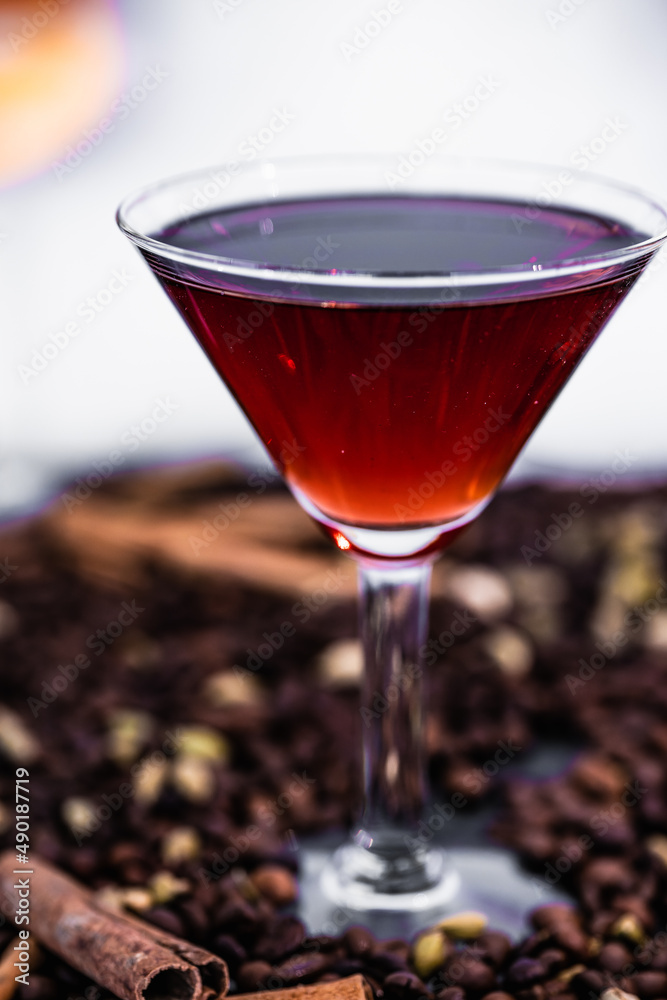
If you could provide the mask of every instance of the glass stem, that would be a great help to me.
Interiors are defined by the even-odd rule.
[[[427,638],[431,564],[406,567],[390,565],[385,568],[360,566],[361,631],[365,660],[365,676],[361,706],[365,796],[361,830],[357,836],[357,843],[385,861],[400,860],[401,877],[411,881],[423,868],[423,851],[414,837],[424,808],[425,786],[423,759],[423,656],[419,653]]]

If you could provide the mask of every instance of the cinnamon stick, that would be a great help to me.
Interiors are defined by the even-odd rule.
[[[12,920],[19,906],[19,881],[28,882],[29,900],[30,933],[77,969],[124,1000],[218,1000],[228,991],[229,979],[225,963],[216,956],[137,919],[108,911],[99,905],[90,891],[34,854],[30,858],[29,875],[24,872],[16,873],[15,855],[8,851],[0,856],[0,909]]]
[[[248,994],[236,995],[232,1000],[372,1000],[372,991],[366,981],[360,974],[334,981],[319,983],[306,986],[300,985],[280,990],[272,990],[256,992]]]
[[[154,925],[150,925],[131,914],[114,914],[120,916],[123,921],[141,931],[147,931],[156,943],[183,959],[198,970],[202,984],[201,1000],[214,1000],[225,995],[229,985],[226,965],[221,959],[209,952]],[[107,907],[98,903],[101,909],[106,911]]]

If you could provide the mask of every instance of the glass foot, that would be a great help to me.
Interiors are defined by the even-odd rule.
[[[564,892],[525,872],[511,852],[496,848],[454,848],[445,852],[435,847],[425,854],[423,877],[431,883],[410,891],[384,892],[375,880],[376,868],[368,863],[368,850],[349,843],[332,852],[331,839],[318,839],[302,846],[300,854],[301,876],[300,915],[312,933],[339,934],[350,925],[363,924],[381,938],[410,937],[448,915],[466,910],[475,910],[485,914],[490,927],[503,930],[517,939],[529,931],[527,915],[533,908],[546,903],[571,901]]]
[[[426,850],[417,858],[400,855],[370,853],[368,849],[356,844],[349,844],[340,848],[322,870],[320,882],[322,894],[336,906],[349,908],[359,912],[369,911],[427,913],[434,909],[445,906],[455,895],[459,886],[459,877],[447,861],[446,855],[438,849]]]

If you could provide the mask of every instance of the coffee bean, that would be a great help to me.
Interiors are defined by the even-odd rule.
[[[144,918],[167,932],[182,938],[185,934],[184,921],[174,911],[166,907],[154,907],[141,914]]]
[[[611,927],[615,919],[615,914],[606,910],[599,910],[591,914],[589,922],[591,933],[597,937],[604,937],[608,935]]]
[[[613,974],[618,973],[626,966],[630,964],[632,959],[631,953],[625,945],[619,941],[608,941],[603,944],[597,958],[600,968]]]
[[[553,937],[556,944],[566,951],[573,957],[580,960],[589,956],[591,938],[575,925],[562,923],[563,924],[553,929]]]
[[[85,880],[87,880],[96,869],[99,864],[99,858],[96,850],[91,847],[81,847],[71,858],[70,865],[77,876]],[[143,865],[139,866],[135,866],[139,871],[139,877],[134,884],[141,884],[145,883],[146,873],[146,868]],[[123,880],[131,884],[134,880],[130,878]]]
[[[547,995],[545,987],[541,984],[537,983],[528,987],[517,989],[515,995],[518,1000],[546,1000]]]
[[[440,990],[435,993],[435,1000],[466,1000],[466,995],[462,988],[458,986],[449,986]],[[495,993],[491,994],[486,994],[486,997],[492,997],[496,1000],[504,1000],[508,995],[500,993]]]
[[[548,948],[539,952],[539,962],[545,969],[547,977],[553,976],[554,974],[564,968],[568,961],[566,953],[562,950],[557,948]]]
[[[273,965],[299,949],[306,938],[306,931],[302,922],[294,916],[278,917],[271,921],[265,931],[256,944],[254,950],[254,957],[265,960]]]
[[[552,936],[547,930],[540,930],[530,935],[520,942],[516,949],[517,957],[529,956],[534,957],[538,954],[552,941]]]
[[[327,970],[331,963],[330,957],[320,954],[311,955],[296,955],[274,968],[273,972],[275,976],[284,981],[286,985],[297,985],[301,983],[307,983],[314,982],[323,971]]]
[[[212,948],[215,954],[224,960],[228,966],[231,976],[236,978],[236,974],[240,966],[247,962],[247,955],[246,951],[236,939],[229,935],[222,934],[216,936],[212,943]]]
[[[376,944],[376,940],[373,934],[363,926],[352,926],[345,931],[342,941],[349,955],[355,957],[360,957],[372,952]]]
[[[341,939],[330,935],[316,935],[307,937],[303,943],[306,949],[324,952],[330,952],[335,950],[341,946]]]
[[[234,933],[244,935],[255,932],[261,927],[262,921],[255,908],[239,896],[225,899],[214,914],[214,923],[216,927],[223,927]]]
[[[139,862],[143,864],[145,861],[145,849],[139,841],[121,841],[112,845],[108,853],[108,860],[111,865],[116,866],[121,866],[128,862]]]
[[[382,951],[391,953],[396,955],[407,963],[409,959],[410,951],[410,947],[407,942],[401,939],[389,939],[381,942],[382,947]]]
[[[395,972],[400,972],[406,969],[408,963],[407,959],[403,954],[396,951],[389,951],[379,950],[379,946],[378,949],[370,955],[364,956],[364,960],[372,971],[379,973],[382,977]]]
[[[495,985],[495,975],[490,966],[478,959],[472,958],[463,953],[455,956],[445,965],[446,977],[467,992],[480,993],[490,992]]]
[[[271,967],[267,962],[258,960],[243,963],[239,968],[236,977],[237,987],[243,992],[250,992],[261,989],[273,971]]]
[[[654,969],[662,971],[667,971],[667,949],[663,947],[655,948],[653,942],[649,942],[645,949],[639,952],[637,956],[638,961],[646,961]]]
[[[604,974],[595,970],[589,969],[576,975],[570,980],[569,985],[571,990],[577,996],[578,1000],[593,1000],[594,997],[599,997],[608,984]]]
[[[198,941],[202,941],[206,936],[208,932],[209,920],[207,913],[202,905],[196,898],[191,897],[177,900],[174,904],[179,914],[185,921],[189,932],[188,936],[193,940]]]
[[[538,907],[531,911],[530,916],[530,920],[533,927],[537,930],[542,930],[553,931],[563,925],[578,927],[580,922],[579,916],[573,906],[565,904],[546,904],[546,905]]]
[[[333,965],[332,967],[340,977],[345,977],[357,975],[365,972],[367,968],[367,964],[365,960],[361,958],[356,958],[345,956],[341,957],[332,957]]]
[[[660,971],[646,970],[634,973],[630,978],[631,990],[635,993],[643,1000],[655,1000],[655,998],[663,997],[667,996],[667,973]]]
[[[628,892],[633,887],[634,877],[632,871],[626,861],[620,858],[603,857],[605,858],[592,858],[586,868],[587,881],[593,885],[597,885],[606,889],[614,889],[618,891]]]
[[[594,755],[588,754],[578,760],[570,773],[570,777],[573,783],[579,785],[585,792],[590,793],[594,800],[611,802],[620,797],[624,790],[628,777],[624,770],[604,755]]]
[[[257,888],[263,895],[277,906],[287,906],[296,900],[298,893],[298,886],[293,874],[283,867],[276,865],[265,865],[258,868],[250,875],[250,879]]]
[[[120,881],[129,886],[144,886],[148,880],[149,874],[149,869],[146,864],[138,861],[131,861],[122,865],[120,869]]]
[[[517,988],[522,988],[530,986],[540,981],[545,978],[547,970],[541,961],[530,957],[522,957],[515,960],[510,966],[507,972],[507,981]]]
[[[399,971],[391,973],[384,981],[382,987],[385,996],[390,1000],[415,1000],[431,996],[424,983],[415,975],[407,971]]]
[[[502,966],[510,953],[512,949],[512,943],[507,935],[499,931],[486,931],[476,940],[476,949],[480,951],[484,957],[493,964],[497,968]]]

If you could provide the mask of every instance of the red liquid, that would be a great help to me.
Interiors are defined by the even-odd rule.
[[[577,287],[557,277],[535,297],[530,285],[511,294],[496,287],[493,301],[465,301],[465,288],[454,301],[427,306],[365,305],[345,300],[324,305],[281,301],[280,281],[273,282],[273,300],[224,291],[232,284],[222,276],[171,264],[169,272],[154,255],[146,255],[167,291],[255,427],[285,478],[331,519],[354,526],[391,529],[444,524],[465,515],[492,493],[601,327],[639,274],[641,266],[600,270]],[[543,210],[537,223],[518,228],[514,221],[524,207],[500,203],[390,198],[271,206],[193,218],[158,238],[181,247],[277,265],[306,261],[319,246],[321,263],[304,265],[338,270],[369,268],[377,272],[471,270],[497,265],[560,260],[624,246],[633,241],[620,225],[584,215]]]

